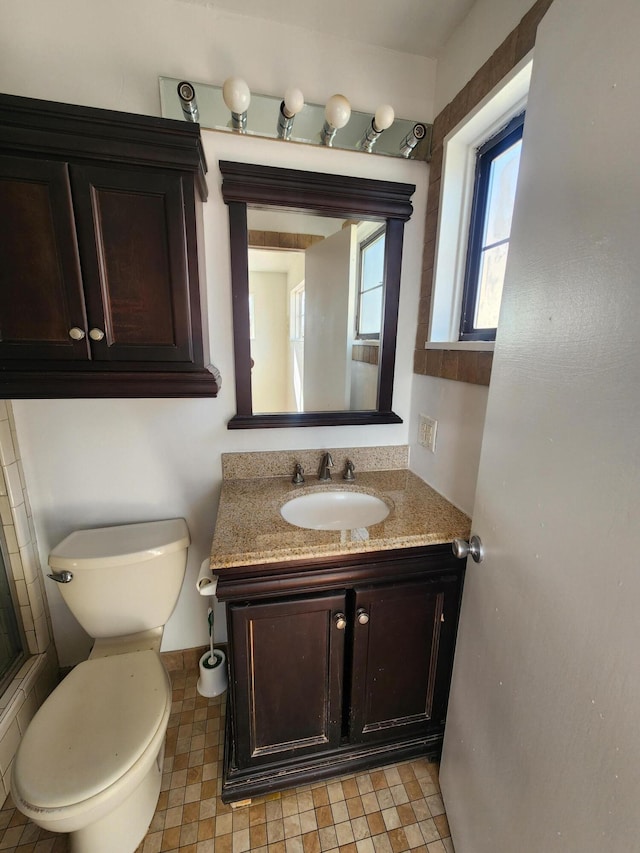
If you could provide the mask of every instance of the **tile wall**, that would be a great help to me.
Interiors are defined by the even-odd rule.
[[[12,410],[10,402],[0,400],[0,515],[8,559],[7,569],[14,583],[27,645],[27,659],[0,698],[0,793],[7,795],[11,764],[20,739],[33,715],[58,681],[58,664],[52,634],[42,572],[40,568],[32,515],[26,488]]]

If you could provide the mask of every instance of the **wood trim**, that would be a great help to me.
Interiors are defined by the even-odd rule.
[[[392,576],[394,581],[438,577],[442,582],[456,581],[463,564],[453,556],[450,543],[440,545],[422,546],[326,557],[231,567],[217,570],[218,580],[216,595],[219,601],[243,600],[299,594],[357,584],[388,581],[390,576],[389,564],[393,564]]]
[[[351,744],[316,755],[302,757],[286,762],[278,760],[277,767],[268,764],[258,769],[254,766],[241,770],[236,767],[231,732],[231,711],[228,706],[226,719],[223,781],[221,797],[225,804],[278,790],[284,790],[328,778],[336,778],[343,775],[419,757],[434,761],[440,757],[444,735],[442,731],[425,736],[403,740],[389,744]]]
[[[315,244],[326,239],[320,235],[297,233],[255,230],[248,230],[248,242],[249,248],[260,249],[276,249],[280,251],[303,251]]]
[[[145,165],[189,172],[193,174],[203,201],[207,198],[207,186],[205,177],[207,166],[200,134],[200,126],[181,121],[47,101],[2,94],[0,98],[0,151],[20,151],[21,156],[34,155],[59,159],[71,158],[76,162],[81,158],[118,164]]]
[[[230,255],[232,274],[232,303],[234,346],[234,357],[237,417],[252,419],[251,353],[250,332],[248,252],[247,211],[245,202],[232,202],[228,204],[229,210],[230,240]]]
[[[57,371],[0,371],[0,399],[108,398],[183,397],[216,397],[219,389],[219,375],[214,368],[194,368],[190,365],[188,370],[179,371],[168,365],[159,370],[140,372],[123,372],[127,369],[123,365],[121,371],[111,369],[99,371],[95,370]]]
[[[414,185],[268,167],[222,160],[219,165],[223,176],[222,195],[229,208],[237,413],[228,424],[228,429],[239,429],[339,425],[363,425],[403,422],[391,409],[392,403],[404,223],[412,214],[411,196],[416,189]],[[251,360],[249,334],[247,204],[290,210],[303,210],[347,218],[366,218],[386,221],[384,322],[380,345],[377,408],[372,411],[314,412],[254,415],[252,411],[251,386]]]
[[[255,429],[279,427],[299,427],[351,425],[369,425],[395,423],[403,423],[402,419],[392,411],[340,411],[338,412],[324,412],[292,413],[249,415],[239,414],[233,417],[228,423],[228,429]]]
[[[328,215],[349,218],[368,218],[383,220],[390,217],[405,221],[411,217],[413,210],[410,199],[415,191],[415,185],[347,176],[310,172],[220,160],[219,166],[223,177],[222,192],[225,203],[240,202],[265,207],[283,207],[290,210],[311,210]]]

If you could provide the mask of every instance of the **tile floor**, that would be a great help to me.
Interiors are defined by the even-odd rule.
[[[233,809],[219,799],[222,767],[225,696],[206,699],[196,694],[197,673],[172,672],[173,708],[169,724],[163,781],[157,809],[148,833],[135,853],[334,853],[454,853],[438,783],[437,765],[421,759],[254,799],[250,805]],[[9,796],[0,811],[0,850],[18,853],[68,853],[67,836],[52,835],[30,823],[14,807]]]

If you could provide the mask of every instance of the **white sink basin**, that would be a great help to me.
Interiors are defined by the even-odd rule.
[[[303,494],[282,505],[280,512],[285,521],[298,527],[319,530],[344,530],[367,527],[380,522],[386,518],[390,510],[388,505],[378,497],[364,493],[341,490],[334,490]]]

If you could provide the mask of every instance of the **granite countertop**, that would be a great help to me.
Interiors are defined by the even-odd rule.
[[[211,570],[218,572],[228,567],[259,564],[446,543],[458,537],[469,538],[470,519],[411,471],[403,470],[359,471],[354,484],[335,477],[331,483],[320,483],[315,476],[307,477],[304,485],[293,485],[290,477],[266,477],[251,479],[224,479],[211,552]],[[385,500],[392,510],[385,520],[369,527],[343,531],[327,531],[298,528],[284,521],[279,512],[281,505],[298,495],[337,488],[373,494]]]

